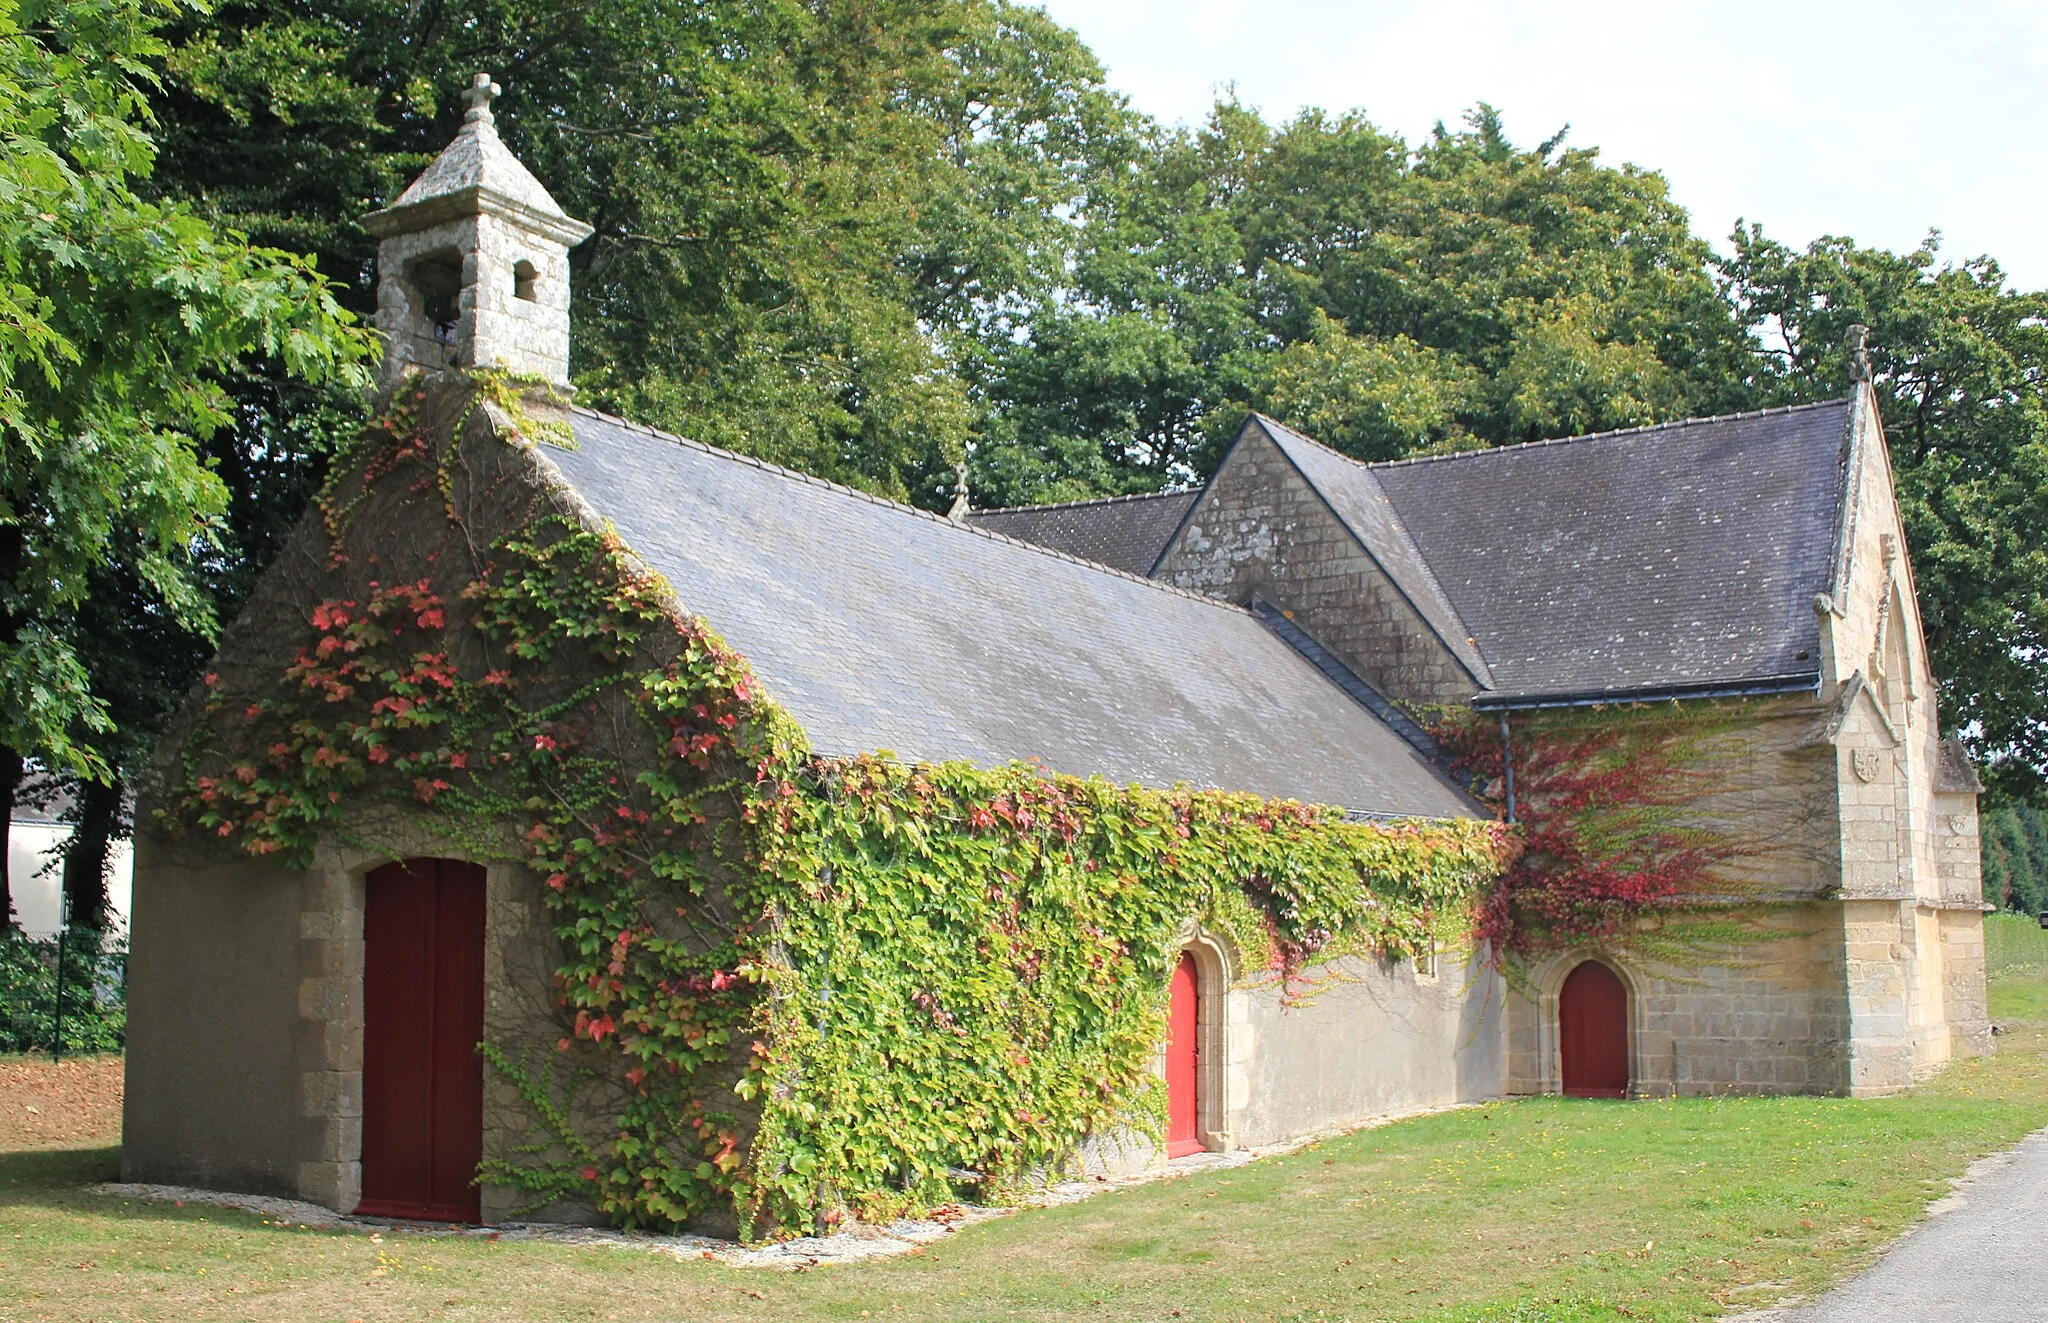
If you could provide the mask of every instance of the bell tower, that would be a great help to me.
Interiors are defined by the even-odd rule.
[[[464,124],[450,145],[390,206],[363,217],[363,224],[379,241],[377,326],[386,344],[377,384],[387,390],[410,372],[466,367],[497,367],[566,387],[569,361],[569,250],[594,232],[589,224],[569,217],[497,137],[491,103],[501,90],[487,74],[478,73],[466,95],[469,107]]]

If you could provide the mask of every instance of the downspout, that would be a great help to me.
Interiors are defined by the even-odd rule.
[[[1505,795],[1506,799],[1506,822],[1511,824],[1517,821],[1515,786],[1510,731],[1507,712],[1503,709],[1499,714],[1499,725],[1502,747]]]

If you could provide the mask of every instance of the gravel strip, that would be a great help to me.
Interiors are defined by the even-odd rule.
[[[711,1260],[735,1267],[801,1271],[831,1263],[850,1263],[908,1254],[947,1236],[960,1227],[1001,1218],[1025,1208],[1071,1204],[1107,1192],[1236,1167],[1297,1150],[1344,1134],[1453,1108],[1434,1108],[1377,1119],[1359,1126],[1323,1131],[1284,1143],[1220,1154],[1198,1154],[1128,1175],[1100,1176],[1045,1185],[1017,1204],[999,1207],[949,1205],[931,1218],[854,1226],[825,1237],[805,1237],[756,1246],[692,1234],[664,1235],[549,1223],[512,1222],[482,1227],[342,1215],[316,1204],[279,1198],[154,1184],[102,1183],[86,1189],[109,1197],[219,1207],[252,1213],[280,1225],[379,1233],[390,1230],[423,1234],[622,1248],[663,1254],[682,1260]]]

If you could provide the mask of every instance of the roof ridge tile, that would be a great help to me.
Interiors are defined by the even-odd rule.
[[[1361,467],[1374,470],[1392,469],[1449,461],[1474,459],[1497,454],[1566,445],[1580,442],[1631,437],[1704,425],[1783,415],[1849,405],[1850,396],[1835,399],[1682,419],[1630,428],[1625,428],[1452,452],[1411,456],[1395,460],[1363,461],[1346,455],[1310,438],[1305,439]]]
[[[1199,496],[1200,488],[1144,493],[1132,493],[1070,501],[1003,507],[992,507],[969,510],[968,518],[987,515],[1058,510],[1155,500],[1164,498]]]

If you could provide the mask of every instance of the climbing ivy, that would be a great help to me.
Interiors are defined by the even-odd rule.
[[[1432,732],[1485,797],[1505,805],[1507,763],[1513,763],[1521,847],[1479,905],[1473,936],[1514,984],[1533,959],[1555,952],[1587,947],[1680,966],[1728,962],[1739,947],[1770,934],[1758,921],[1761,890],[1737,863],[1767,857],[1771,844],[1755,837],[1738,806],[1717,799],[1737,791],[1753,752],[1746,736],[1757,728],[1757,706],[1746,700],[1698,701],[1541,710],[1512,714],[1504,737],[1495,715],[1448,708],[1433,713]]]
[[[743,1191],[751,1214],[782,1226],[842,1199],[863,1217],[890,1217],[952,1196],[948,1170],[971,1169],[997,1188],[1034,1169],[1055,1167],[1083,1136],[1123,1122],[1154,1131],[1162,1119],[1151,1066],[1163,1033],[1163,995],[1182,923],[1191,917],[1227,939],[1246,968],[1283,981],[1338,947],[1402,956],[1465,937],[1469,897],[1502,859],[1501,837],[1489,823],[1350,823],[1335,811],[1216,792],[1162,791],[1046,774],[1036,767],[908,766],[882,757],[815,763],[763,873],[787,884],[760,899],[777,910],[774,952],[759,948],[748,973],[772,991],[759,1025],[776,1050],[755,1059],[741,1088],[792,1102],[763,1116]]]
[[[547,492],[496,537],[466,520],[456,454],[471,401],[434,428],[426,390],[403,396],[322,503],[334,592],[306,609],[302,647],[274,680],[245,695],[214,674],[167,815],[236,849],[303,867],[328,833],[350,834],[389,808],[473,858],[517,858],[538,875],[563,951],[554,982],[564,1027],[555,1043],[486,1044],[485,1053],[532,1107],[534,1131],[480,1173],[537,1201],[583,1196],[621,1225],[671,1227],[725,1214],[749,1234],[809,1232],[848,1216],[884,1219],[953,1199],[965,1178],[995,1198],[1031,1172],[1065,1162],[1083,1136],[1122,1124],[1156,1132],[1162,1118],[1153,1073],[1177,931],[1194,918],[1234,946],[1241,974],[1298,990],[1338,953],[1409,954],[1467,939],[1478,894],[1513,855],[1512,836],[1494,822],[1349,822],[1339,811],[1241,794],[1114,785],[1028,765],[906,764],[885,753],[822,759],[737,655],[616,539]],[[440,541],[405,557],[351,553],[351,524],[376,500],[385,524],[442,512]],[[575,1091],[593,1052],[622,1086],[624,1103],[592,1133],[578,1129]],[[509,417],[504,383],[480,388]]]

